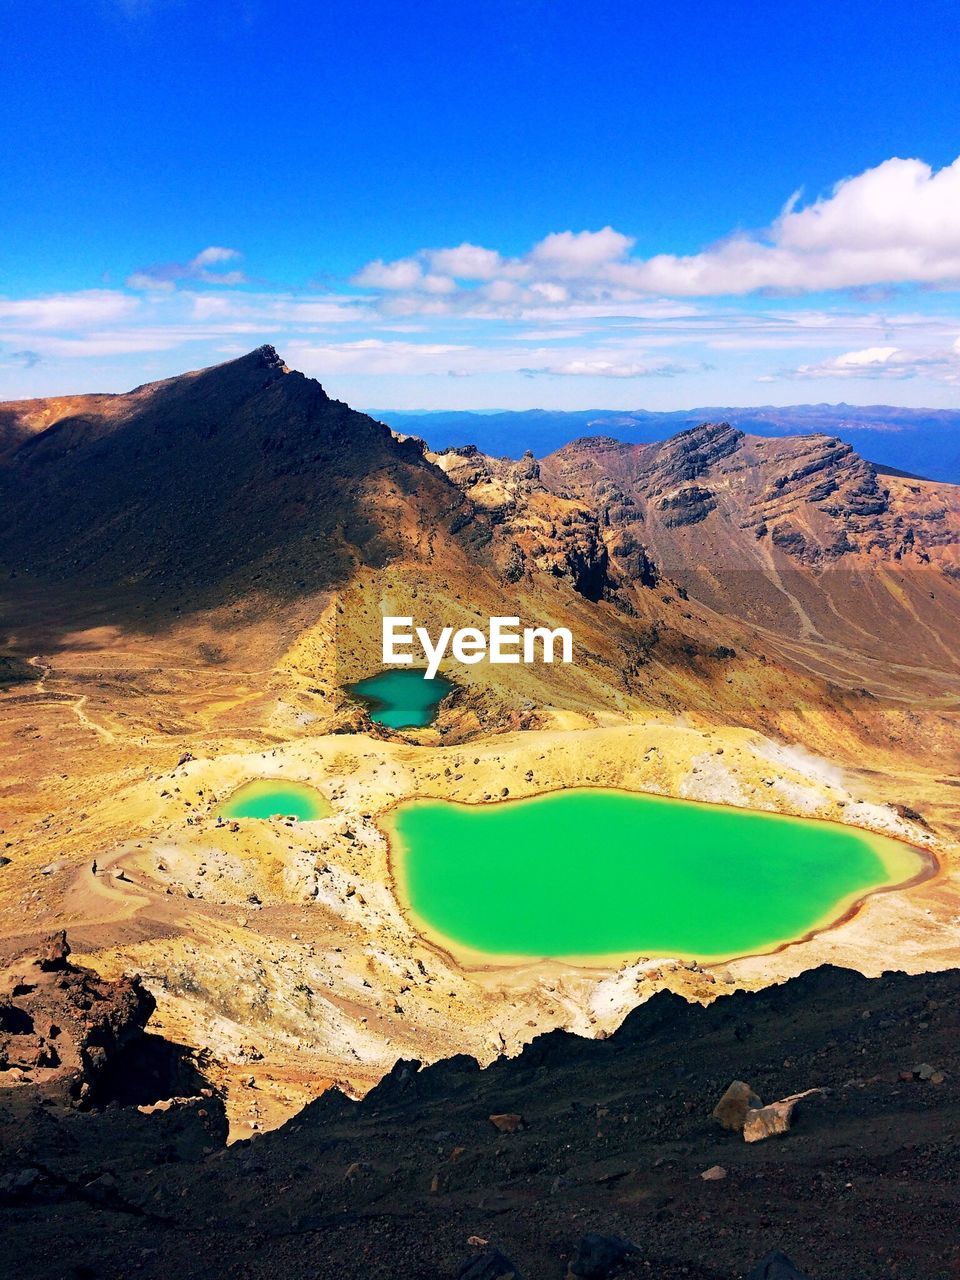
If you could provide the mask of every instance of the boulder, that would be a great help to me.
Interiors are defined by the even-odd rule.
[[[736,1132],[742,1132],[748,1111],[761,1108],[763,1104],[760,1098],[746,1082],[739,1080],[734,1080],[727,1089],[713,1110],[712,1115],[724,1129]]]
[[[71,949],[68,943],[65,930],[60,930],[48,938],[37,958],[36,962],[41,970],[46,972],[66,969]]]
[[[930,1081],[935,1074],[939,1074],[937,1068],[929,1063],[925,1062],[915,1067],[913,1073],[915,1077],[922,1081]]]
[[[123,977],[111,982],[90,970],[72,965],[66,934],[62,930],[47,938],[33,955],[17,955],[0,974],[0,1054],[0,1072],[5,1083],[10,1083],[13,1068],[40,1073],[38,1082],[49,1099],[72,1104],[105,1101],[118,1082],[109,1071],[112,1061],[126,1048],[142,1042],[144,1028],[156,1005],[138,977]]]
[[[418,1059],[401,1059],[396,1060],[392,1068],[367,1095],[368,1100],[373,1101],[374,1105],[393,1104],[416,1089],[421,1063]]]
[[[718,1181],[727,1178],[727,1171],[723,1166],[715,1165],[702,1172],[700,1175],[701,1179],[707,1181]]]
[[[514,1133],[527,1127],[523,1116],[517,1113],[490,1114],[489,1119],[496,1129],[503,1133]]]
[[[40,1169],[27,1167],[10,1171],[0,1177],[0,1205],[15,1204],[29,1200],[43,1190],[44,1176]]]
[[[751,1143],[788,1132],[791,1128],[793,1112],[797,1104],[805,1098],[824,1093],[823,1089],[811,1089],[801,1093],[793,1095],[763,1107],[749,1111],[744,1122],[743,1135],[745,1141]]]
[[[112,1172],[107,1171],[86,1184],[83,1189],[84,1195],[98,1203],[109,1203],[115,1200],[119,1194],[119,1182]]]

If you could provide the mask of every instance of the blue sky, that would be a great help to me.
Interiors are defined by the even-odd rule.
[[[885,0],[807,3],[514,0],[266,4],[258,0],[79,0],[73,5],[6,0],[0,62],[0,399],[78,390],[115,390],[228,358],[267,340],[341,399],[376,407],[654,407],[818,401],[952,405],[960,398],[960,22],[955,4],[929,0],[915,13]]]

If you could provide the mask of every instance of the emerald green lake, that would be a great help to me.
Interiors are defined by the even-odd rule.
[[[454,686],[451,681],[440,675],[427,681],[424,669],[405,668],[389,669],[347,687],[349,692],[365,704],[373,721],[394,729],[427,726],[434,720],[440,703]]]
[[[766,950],[836,920],[863,895],[882,886],[911,879],[925,866],[917,850],[892,839],[827,823],[610,790],[578,789],[521,800],[472,806],[434,799],[400,803],[388,817],[398,892],[427,932],[452,946],[504,957],[566,957],[662,955],[716,959]]]
[[[240,787],[219,807],[218,812],[225,819],[255,818],[268,819],[276,815],[293,816],[302,821],[312,821],[328,816],[330,809],[329,803],[321,793],[309,785],[277,779],[264,779],[250,782]]]

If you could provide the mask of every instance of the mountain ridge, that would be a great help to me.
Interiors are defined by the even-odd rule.
[[[666,578],[718,613],[789,635],[863,644],[867,632],[891,655],[900,643],[879,569],[901,576],[904,607],[919,624],[916,645],[930,662],[943,656],[949,617],[960,610],[960,488],[881,473],[836,436],[755,437],[726,422],[699,423],[664,440],[638,443],[585,436],[542,458],[496,459],[466,445],[438,453],[329,397],[319,382],[289,369],[272,346],[262,346],[240,358],[93,402],[57,418],[34,403],[27,417],[34,430],[0,461],[0,563],[22,580],[101,588],[176,615],[254,596],[287,601],[345,587],[363,569],[383,576],[404,565],[447,565],[454,577],[479,573],[492,600],[507,588],[537,594],[558,577],[587,601],[609,603],[613,628],[661,610],[653,589]],[[929,608],[923,570],[937,573],[935,608]],[[859,640],[848,619],[860,618]]]
[[[428,411],[379,409],[372,413],[399,431],[421,436],[434,451],[473,440],[484,453],[514,457],[529,447],[539,456],[552,453],[580,436],[591,434],[618,435],[630,442],[646,443],[704,421],[727,421],[749,433],[774,437],[818,431],[840,436],[871,461],[942,482],[960,483],[960,410],[870,406],[824,404],[743,407],[708,406],[683,410],[608,410]]]
[[[76,577],[113,584],[120,595],[139,580],[154,581],[161,592],[203,598],[234,578],[241,591],[256,581],[269,592],[271,556],[279,544],[289,549],[284,570],[300,570],[286,586],[326,588],[343,579],[357,554],[376,562],[404,545],[403,522],[377,518],[376,504],[361,500],[367,478],[380,472],[396,477],[415,472],[419,484],[433,489],[431,515],[449,523],[460,498],[424,460],[418,447],[397,442],[388,428],[328,397],[319,382],[287,368],[270,345],[238,359],[135,389],[49,423],[20,442],[0,464],[0,555],[18,571],[57,581]],[[63,544],[69,545],[73,561],[64,563]]]

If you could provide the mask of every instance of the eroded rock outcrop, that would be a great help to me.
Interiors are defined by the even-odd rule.
[[[105,981],[91,970],[72,965],[66,934],[62,931],[50,937],[35,953],[19,956],[10,963],[0,977],[0,1085],[38,1084],[47,1095],[85,1105],[107,1096],[110,1069],[125,1048],[141,1037],[156,1003],[137,976]]]
[[[460,488],[485,521],[491,537],[491,549],[505,582],[513,585],[532,573],[566,578],[577,592],[589,600],[600,600],[615,584],[610,572],[610,550],[602,527],[604,513],[544,483],[539,462],[528,452],[519,461],[486,457],[473,446],[463,446],[428,456]]]

